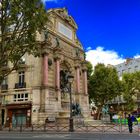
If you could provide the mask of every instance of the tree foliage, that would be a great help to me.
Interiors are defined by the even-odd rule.
[[[93,93],[89,93],[93,91],[89,90],[90,88],[90,80],[93,73],[93,69],[92,65],[88,60],[87,63],[87,73],[88,87],[88,93],[89,95]],[[91,102],[91,100],[88,101]]]
[[[126,106],[127,110],[133,111],[132,110],[134,109],[135,105],[135,100],[137,97],[137,96],[140,92],[140,72],[137,72],[133,73],[126,73],[124,74],[122,79],[124,87],[124,90],[123,95],[124,99],[126,102]]]
[[[38,43],[36,40],[36,34],[37,30],[39,32],[44,29],[44,26],[47,20],[47,15],[42,3],[41,0],[3,0],[1,1],[0,12],[0,82],[1,82],[4,76],[8,75],[11,71],[15,70],[18,65],[19,60],[20,60],[25,53],[27,53],[32,54],[36,56],[39,55],[39,50]],[[5,70],[3,70],[3,66],[8,62],[12,63],[12,65],[9,69]]]
[[[88,60],[87,63],[87,79],[89,80],[93,72],[93,68],[92,65]]]
[[[116,69],[112,67],[107,67],[103,64],[97,64],[95,67],[94,72],[90,79],[89,86],[89,93],[90,99],[92,99],[97,107],[98,107],[100,111],[101,109],[107,102],[111,100],[118,95],[120,95],[120,94],[122,90],[122,85],[120,80],[119,82],[119,80]]]

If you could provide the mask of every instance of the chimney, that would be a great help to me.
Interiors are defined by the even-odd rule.
[[[134,59],[132,58],[126,58],[126,62],[125,63],[126,65],[132,60]]]

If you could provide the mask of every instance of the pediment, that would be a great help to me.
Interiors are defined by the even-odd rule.
[[[63,20],[67,21],[70,25],[77,29],[78,28],[76,23],[72,16],[69,15],[67,9],[65,8],[54,8],[56,9],[51,9],[47,12],[51,12],[51,11],[55,12],[56,15],[60,16]]]

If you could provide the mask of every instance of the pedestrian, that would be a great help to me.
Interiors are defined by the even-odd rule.
[[[131,118],[132,122],[136,122],[137,121],[134,115],[132,115]]]
[[[129,132],[132,133],[133,131],[133,124],[132,119],[130,114],[129,113],[127,120],[128,120],[128,124]]]

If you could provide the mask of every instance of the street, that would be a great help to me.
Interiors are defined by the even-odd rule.
[[[62,134],[52,133],[49,134],[45,133],[14,133],[16,132],[12,133],[11,132],[9,133],[0,133],[0,140],[45,140],[43,139],[48,140],[139,140],[140,138],[140,136],[137,134],[105,134],[89,133],[60,133]]]

